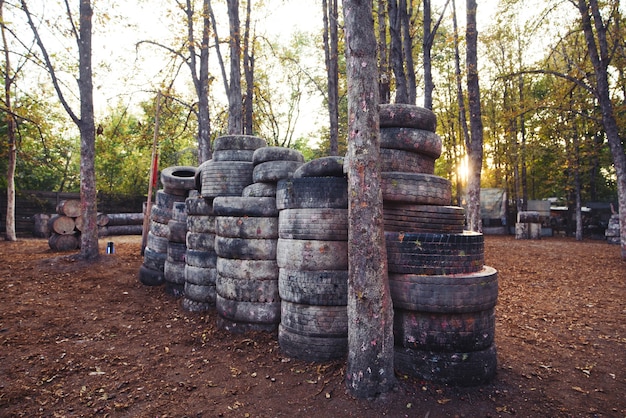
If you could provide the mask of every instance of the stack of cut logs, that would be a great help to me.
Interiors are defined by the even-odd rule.
[[[56,214],[50,217],[47,224],[49,233],[49,237],[48,242],[51,249],[55,251],[71,251],[80,248],[80,236],[84,223],[84,219],[81,212],[81,204],[80,200],[64,200],[59,202],[56,208]],[[98,236],[121,235],[141,235],[142,231],[143,213],[122,213],[118,214],[97,214]],[[45,232],[39,234],[46,236]]]

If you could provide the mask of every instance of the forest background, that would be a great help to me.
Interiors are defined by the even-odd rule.
[[[604,131],[597,99],[585,86],[585,80],[593,71],[576,9],[571,1],[497,1],[478,2],[480,87],[484,129],[482,187],[504,188],[513,203],[554,197],[565,203],[593,201],[617,202],[616,175]],[[157,91],[162,92],[158,138],[161,167],[198,164],[198,101],[190,68],[190,20],[198,40],[202,27],[202,2],[140,0],[136,3],[93,1],[94,96],[97,129],[95,161],[97,190],[114,193],[145,194],[148,187]],[[250,19],[247,50],[241,51],[255,77],[241,80],[244,102],[252,96],[251,133],[265,138],[269,145],[293,147],[303,152],[307,159],[346,152],[347,96],[344,53],[334,56],[338,70],[337,127],[329,123],[328,61],[324,19],[327,1],[241,1],[241,16]],[[12,98],[12,113],[17,124],[17,164],[15,178],[16,190],[79,191],[80,141],[78,131],[60,104],[21,8],[21,1],[2,2],[4,37],[2,70],[12,81],[4,93],[0,134],[7,132],[7,97]],[[467,157],[457,92],[457,62],[465,74],[465,61],[455,61],[455,54],[464,49],[464,4],[440,0],[408,2],[407,33],[415,74],[413,98],[420,105],[425,105],[425,44],[431,41],[432,79],[432,108],[438,117],[437,131],[444,143],[444,152],[437,162],[436,173],[453,181],[456,203],[461,204],[467,173]],[[49,50],[63,89],[78,104],[76,48],[63,1],[32,1],[28,6]],[[228,132],[229,105],[228,100],[229,31],[226,1],[214,1],[209,50],[208,91],[211,140]],[[624,5],[617,1],[600,2],[611,26],[608,36],[613,59],[609,70],[611,93],[623,143],[626,131],[626,61]],[[7,172],[8,143],[0,140],[0,170]],[[392,102],[399,83],[389,62],[388,79]],[[424,30],[426,4],[430,10],[429,31]],[[339,52],[343,51],[342,30],[338,30]],[[455,8],[459,26],[455,31]],[[333,131],[338,141],[333,149]],[[7,188],[2,176],[0,189]]]

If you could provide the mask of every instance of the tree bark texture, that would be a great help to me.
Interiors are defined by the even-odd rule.
[[[404,57],[403,53],[400,11],[398,0],[389,0],[388,6],[390,41],[390,61],[396,83],[396,92],[395,103],[408,103],[408,91],[407,80],[403,61]]]
[[[589,52],[589,56],[594,68],[595,78],[595,92],[602,111],[602,121],[612,155],[617,178],[618,205],[620,225],[621,256],[626,262],[626,154],[619,133],[619,128],[617,124],[611,99],[608,72],[608,68],[610,60],[608,44],[606,34],[607,29],[601,16],[597,0],[578,0],[577,4],[582,21],[582,26]]]
[[[243,122],[242,124],[243,114],[240,63],[240,51],[241,41],[239,11],[239,0],[227,0],[230,32],[229,44],[230,48],[230,83],[228,93],[229,112],[228,119],[228,133],[238,135],[243,133]]]
[[[338,104],[339,100],[338,87],[339,74],[338,67],[338,9],[337,0],[322,0],[323,9],[324,31],[323,35],[325,59],[327,74],[328,105],[329,119],[330,155],[338,155],[338,125],[339,115]]]
[[[377,4],[378,20],[378,40],[379,80],[379,99],[380,103],[389,103],[390,99],[390,79],[389,64],[387,42],[387,19],[386,4],[385,0],[378,0]]]
[[[431,15],[431,4],[430,0],[423,0],[423,49],[422,53],[423,57],[424,73],[424,107],[428,109],[432,109],[433,95],[434,85],[432,77],[432,62],[431,58],[432,40],[435,37],[431,35],[432,20]]]
[[[400,20],[402,39],[404,64],[406,65],[407,89],[407,99],[409,104],[416,105],[417,88],[416,83],[415,69],[413,57],[413,45],[410,24],[410,18],[412,14],[412,7],[410,1],[400,0],[399,4],[400,14]]]
[[[343,5],[346,45],[348,92],[348,108],[349,130],[348,138],[349,224],[348,252],[349,258],[348,299],[348,357],[346,375],[346,385],[351,394],[360,398],[371,398],[388,391],[395,385],[394,366],[393,309],[389,288],[382,208],[381,176],[379,159],[380,147],[378,106],[378,78],[376,49],[371,0],[344,0]]]
[[[80,0],[80,21],[78,45],[79,55],[79,79],[80,107],[81,111],[79,127],[81,142],[80,181],[81,212],[85,221],[84,228],[81,235],[81,257],[87,259],[96,259],[99,255],[97,220],[97,193],[95,171],[95,129],[93,95],[92,64],[92,21],[93,11],[90,0]]]
[[[244,119],[243,124],[244,134],[249,135],[253,135],[253,114],[254,92],[254,65],[255,61],[254,52],[254,43],[250,38],[251,14],[251,4],[252,0],[247,0],[245,25],[243,51],[243,61],[244,75],[246,82],[246,90],[245,99],[243,104],[244,108]]]
[[[470,115],[470,141],[467,145],[468,161],[468,204],[467,208],[468,226],[471,231],[482,232],[482,223],[480,211],[480,198],[481,176],[483,153],[483,127],[481,111],[477,56],[477,34],[476,18],[477,4],[476,0],[466,0],[467,17],[466,38],[466,56],[467,78],[468,104]]]

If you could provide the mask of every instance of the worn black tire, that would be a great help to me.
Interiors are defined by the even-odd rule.
[[[166,260],[164,268],[164,277],[166,283],[170,283],[183,285],[185,282],[185,270],[186,264],[183,262],[173,262]]]
[[[217,273],[215,268],[208,268],[191,266],[187,264],[184,271],[185,281],[186,283],[190,283],[198,285],[211,286],[209,285],[215,286],[217,277]]]
[[[144,265],[141,265],[139,271],[139,279],[141,283],[147,286],[157,286],[161,285],[165,282],[163,270],[154,270],[149,268]]]
[[[441,177],[427,174],[415,173],[383,172],[381,175],[381,187],[384,201],[390,201],[419,204],[424,205],[435,205],[446,206],[451,204],[451,184],[449,180]]]
[[[347,337],[348,327],[347,306],[319,306],[293,303],[286,301],[282,301],[281,306],[281,325],[289,331],[305,336],[320,337]]]
[[[461,234],[464,228],[465,222],[464,210],[462,207],[448,206],[414,205],[391,202],[384,205],[383,212],[385,227],[385,231],[406,232]]]
[[[195,301],[184,297],[181,301],[181,306],[183,310],[190,312],[194,312],[198,313],[201,312],[205,312],[211,310],[216,305],[213,303],[208,303]]]
[[[173,262],[185,262],[185,257],[187,249],[185,243],[180,243],[169,241],[168,243],[167,256],[167,260]]]
[[[168,224],[166,223],[162,223],[154,221],[150,221],[150,226],[149,231],[152,235],[164,238],[168,239],[169,235],[169,231]]]
[[[279,294],[282,300],[299,304],[323,306],[347,306],[348,270],[330,270],[312,271],[292,270],[281,268],[279,273],[278,280]]]
[[[186,222],[187,216],[186,202],[175,202],[172,209],[172,220],[174,220],[182,222]]]
[[[223,258],[257,260],[271,260],[276,259],[277,247],[277,239],[247,239],[223,237],[216,235],[215,250],[218,256]]]
[[[186,246],[188,250],[214,251],[215,235],[214,233],[194,232],[188,231],[186,235]]]
[[[196,168],[189,166],[173,166],[165,168],[161,172],[161,182],[163,185],[165,190],[184,190],[185,192],[189,190],[195,189],[195,180]],[[179,194],[176,191],[175,194]]]
[[[522,223],[540,223],[542,222],[542,218],[539,212],[537,211],[519,211],[517,217],[517,222]]]
[[[187,216],[192,215],[213,215],[213,200],[205,198],[199,194],[195,196],[190,196],[185,200]]]
[[[214,305],[216,300],[216,287],[213,285],[202,285],[194,284],[189,282],[185,282],[184,287],[184,295],[185,297],[194,301],[206,303]]]
[[[187,222],[183,221],[173,220],[173,219],[168,222],[169,234],[168,238],[170,242],[181,243],[186,243],[187,226]]]
[[[149,231],[147,238],[146,246],[151,249],[159,253],[167,253],[168,243],[169,241],[167,237],[160,237],[156,236]]]
[[[429,131],[420,129],[404,128],[385,128],[380,130],[381,144],[381,148],[390,149],[403,150],[416,153],[436,159],[440,157],[442,150],[442,140],[436,133]]]
[[[394,308],[423,312],[444,313],[450,314],[455,313],[477,312],[493,308],[497,304],[498,290],[498,281],[497,272],[493,267],[485,266],[482,270],[474,273],[453,275],[425,275],[389,273],[389,286]]]
[[[203,250],[195,250],[187,248],[185,255],[185,260],[186,264],[192,266],[196,267],[211,268],[216,268],[217,254],[212,250],[207,251]]]
[[[476,351],[486,349],[493,344],[495,333],[495,307],[484,311],[461,313],[431,313],[394,309],[394,338],[396,346],[429,351],[463,352]]]
[[[180,283],[174,283],[166,281],[164,285],[164,293],[175,298],[180,298],[184,296],[184,284]]]
[[[230,149],[225,150],[221,150],[213,152],[212,159],[215,161],[246,161],[251,162],[255,151],[253,150],[246,150]]]
[[[257,217],[235,216],[218,216],[216,220],[216,234],[223,237],[250,239],[278,239],[278,217]]]
[[[201,194],[206,198],[213,198],[219,196],[240,196],[244,188],[252,183],[252,176],[253,166],[251,162],[231,161],[211,161],[213,162],[203,167],[201,179],[202,179],[202,185]]]
[[[430,156],[413,152],[402,150],[384,148],[380,148],[380,152],[381,172],[400,172],[415,173],[434,174],[435,158]]]
[[[289,239],[347,241],[348,237],[348,209],[313,208],[307,209],[285,209],[280,211],[278,219],[278,234],[280,238]]]
[[[291,148],[271,146],[256,149],[252,160],[255,165],[270,161],[294,161],[304,163],[304,158],[301,152]]]
[[[259,137],[250,135],[224,135],[215,139],[214,144],[214,151],[231,150],[255,150],[267,146],[267,144],[265,140]]]
[[[167,259],[167,252],[161,253],[156,251],[148,247],[146,247],[144,251],[144,255],[143,264],[145,267],[149,269],[163,272],[166,259]]]
[[[216,297],[216,307],[218,314],[222,317],[231,321],[242,323],[265,324],[278,324],[280,321],[280,302],[245,302],[226,299],[217,294]]]
[[[230,277],[222,276],[218,273],[216,284],[217,294],[226,299],[235,301],[250,302],[279,302],[280,300],[278,289],[278,283],[276,278],[268,280],[244,279],[238,279]]]
[[[348,246],[347,241],[296,240],[279,238],[277,243],[276,260],[279,267],[291,270],[320,271],[319,270],[348,270]]]
[[[167,225],[172,218],[172,209],[168,208],[161,207],[154,204],[151,209],[150,218],[151,221]]]
[[[381,104],[379,108],[379,119],[381,128],[392,127],[404,127],[427,130],[435,133],[436,127],[436,115],[431,110],[413,105],[407,104]]]
[[[187,220],[187,230],[196,233],[200,233],[215,234],[215,223],[216,217],[213,215],[188,215]]]
[[[275,280],[279,274],[279,268],[275,260],[241,260],[224,258],[218,257],[216,267],[217,270],[220,275],[226,277],[243,280]]]
[[[213,211],[216,216],[238,216],[261,217],[278,217],[278,210],[276,207],[276,199],[272,197],[251,197],[229,196],[219,196],[214,199],[213,206]]]
[[[288,209],[321,208],[329,208],[348,209],[348,187],[347,180],[342,177],[306,177],[304,178],[297,178],[279,181],[277,185],[276,201],[276,205],[279,210]]]
[[[162,189],[161,190],[157,190],[155,198],[155,205],[160,208],[167,209],[173,209],[174,203],[179,202],[184,202],[186,198],[182,196],[168,193]]]
[[[278,330],[278,341],[281,349],[287,356],[305,361],[314,362],[324,362],[345,357],[348,349],[348,341],[347,337],[320,337],[304,336],[291,331],[280,324]]]
[[[243,189],[242,193],[242,197],[269,197],[276,198],[276,188],[277,190],[276,182],[267,183],[265,182],[258,182],[247,186]]]
[[[293,175],[294,178],[315,177],[344,177],[344,172],[343,168],[344,164],[344,157],[336,156],[329,156],[320,158],[307,162],[298,168]]]
[[[292,178],[294,173],[303,163],[299,161],[269,161],[267,162],[260,163],[254,167],[252,178],[254,182],[278,182],[279,180]]]
[[[468,352],[445,352],[416,350],[411,348],[395,347],[394,366],[398,374],[412,376],[422,380],[455,386],[474,386],[486,384],[495,377],[497,368],[497,351],[494,343],[492,346],[484,350]]]

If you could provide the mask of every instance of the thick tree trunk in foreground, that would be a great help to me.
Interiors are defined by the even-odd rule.
[[[230,33],[229,46],[230,44],[230,84],[228,92],[229,113],[228,118],[228,133],[238,135],[243,133],[243,112],[240,65],[240,48],[241,44],[239,10],[239,0],[227,0],[229,21]]]
[[[394,369],[393,310],[389,288],[382,208],[381,178],[379,160],[380,144],[378,106],[378,76],[376,50],[371,1],[359,0],[345,0],[343,4],[347,63],[349,132],[348,137],[349,221],[348,336],[348,357],[346,375],[346,385],[351,394],[360,398],[374,397],[391,389],[395,383]]]

